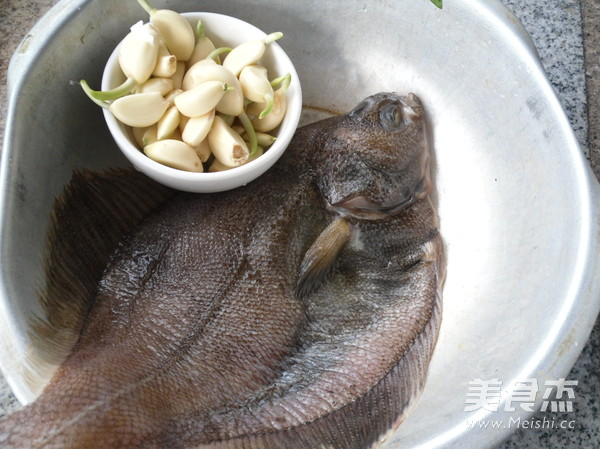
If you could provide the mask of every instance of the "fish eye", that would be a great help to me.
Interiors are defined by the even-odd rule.
[[[402,115],[400,107],[394,103],[383,106],[380,110],[380,121],[382,125],[385,129],[392,130],[396,130],[402,127],[403,125]]]

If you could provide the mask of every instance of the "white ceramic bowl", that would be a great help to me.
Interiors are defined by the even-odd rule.
[[[192,192],[213,192],[229,190],[246,184],[261,175],[277,161],[289,144],[298,125],[302,108],[302,98],[301,89],[297,73],[291,60],[280,46],[276,42],[269,44],[261,61],[268,70],[271,78],[291,73],[291,82],[286,94],[287,112],[281,124],[273,133],[277,138],[276,142],[267,149],[263,155],[244,165],[222,172],[191,173],[165,166],[147,157],[137,146],[133,138],[129,127],[118,121],[108,110],[104,109],[104,116],[109,129],[115,141],[125,156],[135,168],[157,181],[175,189]],[[201,19],[205,27],[205,31],[217,48],[222,46],[233,47],[249,40],[260,39],[266,36],[264,32],[252,25],[239,19],[222,14],[193,12],[183,14],[193,26]],[[125,78],[118,64],[119,45],[117,46],[106,64],[102,80],[102,89],[107,90],[117,86],[123,82]]]

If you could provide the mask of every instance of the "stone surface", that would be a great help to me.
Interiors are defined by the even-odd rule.
[[[589,126],[588,143],[591,165],[597,177],[600,177],[600,0],[583,0],[582,5],[583,27],[583,34],[585,45],[585,67],[587,94],[588,99],[587,106],[587,113]]]
[[[556,91],[574,130],[597,176],[600,175],[600,26],[600,0],[558,0],[551,2],[544,0],[503,0],[504,4],[513,11],[531,35],[550,80]],[[537,413],[533,419],[541,424],[545,417],[558,424],[562,422],[573,423],[574,429],[520,429],[499,447],[503,449],[540,448],[551,449],[600,447],[599,413],[600,369],[600,323],[597,324],[579,359],[567,379],[578,381],[573,413]],[[0,136],[4,135],[7,102],[6,72],[10,58],[27,31],[57,0],[0,0],[0,34],[3,38],[0,48]],[[0,418],[16,409],[19,405],[6,384],[0,376]]]

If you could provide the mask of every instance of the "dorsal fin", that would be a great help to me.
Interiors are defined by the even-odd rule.
[[[45,259],[45,284],[41,287],[39,297],[45,316],[34,318],[30,335],[34,351],[27,363],[32,378],[44,378],[44,371],[48,365],[57,366],[68,356],[77,340],[87,312],[94,299],[98,283],[107,264],[122,239],[134,229],[145,216],[173,195],[174,191],[156,183],[144,175],[132,169],[113,169],[101,172],[81,171],[75,172],[61,195],[56,199],[50,218]]]
[[[318,237],[306,253],[300,267],[296,288],[296,293],[298,297],[303,297],[309,294],[318,288],[331,272],[338,254],[350,239],[351,233],[351,228],[347,218],[341,217],[333,221]]]

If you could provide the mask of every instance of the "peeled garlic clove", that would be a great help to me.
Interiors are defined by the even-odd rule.
[[[263,154],[264,154],[264,148],[263,148],[260,146],[258,146],[256,150],[250,154],[247,162],[250,162],[256,159]]]
[[[260,40],[248,41],[234,48],[226,57],[223,61],[223,66],[231,71],[237,77],[245,66],[257,63],[263,55],[268,44],[282,37],[283,33],[277,32],[278,33],[273,33]]]
[[[150,20],[153,26],[158,30],[171,54],[175,55],[178,61],[187,61],[192,54],[195,44],[195,37],[194,32],[189,22],[185,18],[175,11],[165,9],[159,10],[154,9],[150,14]]]
[[[260,118],[261,113],[267,105],[264,103],[253,103],[248,106],[247,111],[247,115],[258,117],[251,121],[254,130],[258,132],[269,132],[278,126],[284,118],[287,106],[286,97],[286,93],[291,81],[291,75],[288,74],[278,79],[281,79],[281,86],[274,93],[274,104],[269,114]]]
[[[256,136],[256,144],[264,149],[269,147],[274,144],[277,139],[277,137],[271,135],[266,133],[257,133],[259,132],[253,134]],[[248,137],[248,133],[239,134],[243,137],[245,142],[250,142],[250,138]]]
[[[278,126],[283,119],[286,109],[286,102],[285,93],[281,93],[279,90],[274,93],[274,103],[270,113],[262,118],[258,118],[267,105],[266,103],[253,103],[247,107],[247,114],[258,117],[252,120],[252,125],[257,132],[269,132]]]
[[[145,147],[144,152],[148,157],[164,165],[177,169],[194,172],[203,172],[202,162],[196,152],[188,145],[178,140],[170,139],[158,141]]]
[[[173,80],[166,78],[151,78],[136,88],[136,93],[159,92],[163,97],[173,90]]]
[[[224,95],[228,88],[227,84],[221,81],[208,81],[199,84],[191,90],[186,91],[176,96],[174,100],[175,104],[181,113],[189,117],[195,117],[203,115],[214,109]]]
[[[134,94],[122,97],[111,103],[109,109],[115,116],[119,120],[126,125],[134,127],[146,127],[157,123],[167,110],[168,104],[160,93],[156,92],[149,92],[147,93]]]
[[[235,78],[231,72],[226,71],[223,67],[219,65],[212,59],[204,59],[192,65],[186,72],[182,81],[182,89],[189,90],[195,87],[196,85],[209,80],[220,80],[225,77]],[[208,76],[205,72],[209,72]],[[214,73],[218,76],[213,76]]]
[[[179,128],[178,128],[174,130],[172,134],[172,135],[168,138],[177,140],[182,141],[182,137]]]
[[[141,147],[142,149],[148,145],[152,144],[158,140],[157,135],[157,124],[155,124],[147,128],[142,137],[142,143]]]
[[[174,73],[177,67],[177,58],[171,54],[165,44],[164,40],[160,39],[158,45],[158,54],[156,64],[152,73],[153,76],[167,78],[171,77]]]
[[[221,117],[225,122],[228,125],[233,127],[236,117],[232,115],[221,115]]]
[[[237,124],[233,124],[231,125],[230,125],[235,132],[243,136],[244,132],[245,134],[245,128],[241,125]]]
[[[207,136],[213,124],[215,115],[215,111],[214,109],[201,116],[190,118],[183,129],[182,138],[184,142],[193,147],[199,145]]]
[[[182,87],[183,78],[185,74],[186,68],[186,63],[181,61],[177,63],[177,67],[175,72],[174,73],[171,77],[173,81],[174,87],[176,89],[181,89]]]
[[[157,140],[156,136],[157,132],[157,126],[156,124],[149,127],[132,127],[132,134],[137,145],[141,149]]]
[[[245,66],[242,70],[239,77],[239,81],[245,97],[254,102],[265,102],[268,95],[273,95],[273,89],[267,76],[267,70],[265,67],[256,65]]]
[[[181,93],[185,92],[181,89],[174,89],[168,93],[165,97],[165,99],[169,104],[169,106],[173,106],[175,104],[174,101],[175,97]]]
[[[199,157],[202,162],[206,162],[209,158],[211,156],[212,152],[207,139],[205,139],[197,145],[193,147],[194,151],[198,154]]]
[[[171,106],[165,113],[162,118],[158,121],[157,126],[157,139],[160,140],[166,139],[170,137],[179,125],[180,115],[179,111],[176,106]]]
[[[239,80],[245,97],[251,101],[259,103],[265,103],[265,105],[258,118],[262,118],[271,112],[274,105],[274,96],[273,89],[267,75],[267,70],[265,67],[257,65],[251,65],[245,67],[240,74]]]
[[[228,70],[222,66],[217,64],[212,60],[205,59],[198,62],[191,67],[184,76],[182,87],[185,90],[190,90],[201,83],[214,80],[219,80],[228,85],[232,89],[225,93],[217,105],[217,111],[227,115],[238,116],[243,112],[244,106],[244,98],[242,89],[237,78]]]
[[[216,172],[225,171],[235,167],[233,167],[227,166],[223,164],[217,159],[215,158],[211,163],[208,170],[210,172]]]
[[[132,127],[132,135],[136,143],[139,148],[143,148],[145,146],[143,140],[143,136],[146,131],[149,128],[145,127]]]
[[[211,150],[215,157],[223,164],[230,167],[238,166],[243,164],[248,160],[249,152],[247,145],[240,135],[235,132],[221,117],[215,115],[213,125],[207,137]]]
[[[208,171],[213,172],[225,171],[230,169],[234,167],[227,166],[219,161],[219,160],[215,158],[210,165]],[[255,159],[262,155],[264,151],[261,147],[258,147],[256,151],[250,155],[249,159],[246,163],[250,162]]]
[[[194,64],[199,61],[207,58],[216,48],[212,41],[205,35],[204,26],[202,20],[199,20],[196,25],[195,31],[196,39],[196,43],[194,49],[190,58],[187,65],[189,69]],[[220,61],[217,56],[217,62],[221,63]]]
[[[184,129],[187,123],[190,119],[190,117],[188,117],[182,114],[180,114],[180,118],[179,129],[182,134]]]
[[[123,40],[120,46],[118,59],[121,69],[127,78],[133,78],[138,85],[144,83],[151,75],[156,63],[158,55],[158,45],[159,39],[157,33],[148,25],[143,25],[141,21],[131,27],[131,31]]]
[[[276,137],[266,133],[262,132],[255,132],[256,136],[258,145],[264,148],[267,148],[273,144],[277,139]]]
[[[258,62],[264,53],[266,47],[263,41],[257,40],[246,42],[233,49],[225,58],[223,61],[223,66],[232,72],[237,77],[245,66]]]
[[[153,71],[152,75],[158,77],[162,77],[167,78],[173,76],[177,69],[177,59],[173,54],[168,56],[158,56],[157,63]]]
[[[203,37],[197,41],[195,45],[194,50],[188,62],[188,67],[190,67],[199,61],[206,59],[211,52],[215,50],[215,46],[209,38]]]

